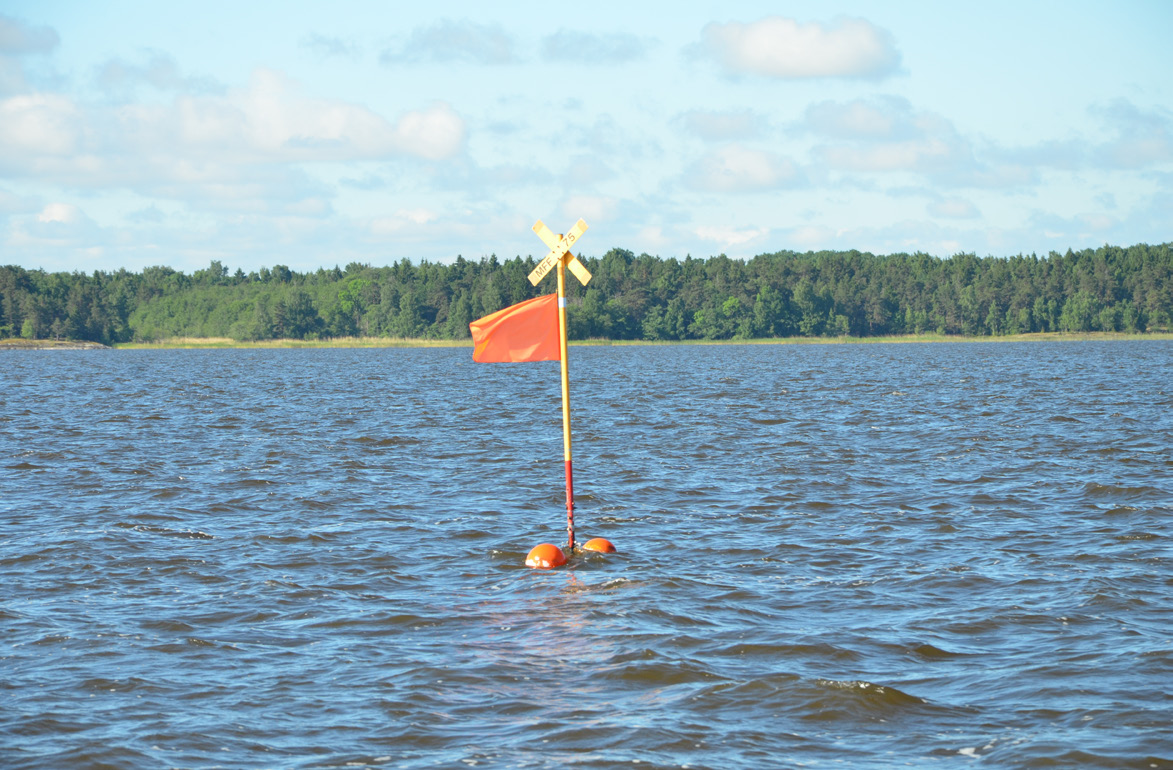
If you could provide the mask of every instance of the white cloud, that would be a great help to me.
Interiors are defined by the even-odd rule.
[[[790,18],[771,16],[749,24],[733,22],[727,24],[709,23],[702,31],[702,50],[717,60],[727,74],[736,75],[749,74],[775,78],[882,77],[893,73],[899,65],[900,56],[889,33],[862,19],[841,18],[828,25],[816,23],[803,24]]]
[[[517,59],[514,53],[515,43],[508,33],[498,24],[489,25],[446,19],[427,27],[416,28],[407,39],[386,48],[379,57],[383,64],[431,62],[458,62],[485,65],[498,65],[514,63]]]
[[[80,110],[68,98],[51,94],[17,95],[0,101],[0,170],[11,164],[19,165],[34,157],[47,155],[60,156],[68,155],[76,151],[86,123]]]
[[[929,111],[917,110],[904,98],[882,96],[842,103],[826,101],[811,105],[804,114],[802,127],[827,142],[813,147],[812,152],[828,169],[855,174],[908,173],[929,176],[935,183],[953,186],[1009,187],[1031,182],[1033,178],[1029,171],[1011,162],[983,163],[977,161],[972,143],[958,132],[950,120]]]
[[[933,112],[915,109],[906,99],[887,95],[842,102],[824,101],[809,106],[800,127],[824,141],[811,151],[828,169],[853,174],[882,174],[905,173],[921,175],[941,186],[1008,190],[1038,186],[1049,169],[1064,172],[1089,171],[1096,167],[1111,169],[1156,169],[1173,160],[1173,115],[1163,109],[1144,111],[1123,100],[1092,110],[1114,135],[1106,142],[1086,136],[1046,140],[1030,145],[1012,147],[974,141],[960,133],[950,120]],[[955,216],[934,209],[934,215]]]
[[[915,133],[915,117],[911,105],[906,99],[892,96],[877,96],[867,100],[858,99],[847,102],[823,101],[809,105],[805,112],[804,121],[806,128],[819,135],[840,139],[868,140],[897,138]]]
[[[1041,233],[1058,247],[1078,248],[1101,245],[1120,237],[1119,230],[1121,221],[1102,212],[1082,212],[1066,215],[1043,211],[1034,211],[1026,223],[1031,229]]]
[[[1087,228],[1092,232],[1089,235],[1096,233],[1107,231],[1119,224],[1117,220],[1109,215],[1099,212],[1085,212],[1077,215],[1078,220]]]
[[[1051,139],[1032,145],[1017,147],[991,147],[986,150],[992,160],[1008,166],[1045,167],[1054,169],[1073,170],[1086,166],[1089,155],[1086,142],[1074,139],[1064,140],[1055,140]]]
[[[60,42],[57,32],[48,26],[31,26],[20,20],[0,13],[0,54],[10,55],[43,54],[52,51]]]
[[[14,58],[0,54],[0,94],[16,93],[25,90],[26,84],[24,72],[19,62]]]
[[[3,188],[0,188],[0,215],[20,213],[29,211],[37,205],[27,198],[19,196]]]
[[[212,185],[248,185],[260,195],[287,196],[292,165],[273,173],[284,164],[383,160],[404,156],[433,161],[449,159],[464,151],[466,122],[443,101],[404,113],[392,122],[360,105],[340,100],[309,97],[279,73],[258,69],[247,88],[230,90],[222,95],[179,95],[169,103],[99,104],[82,105],[56,94],[32,94],[0,99],[0,170],[13,177],[32,176],[61,184],[89,187],[117,186],[158,191],[169,186],[202,185],[212,193]],[[265,191],[263,182],[273,178],[280,187]],[[271,167],[270,171],[257,171],[258,164]]]
[[[1115,134],[1114,138],[1097,149],[1096,154],[1102,164],[1112,168],[1136,169],[1156,166],[1173,161],[1173,115],[1166,109],[1143,110],[1124,99],[1119,99],[1106,106],[1094,108],[1092,112],[1100,117]]]
[[[1036,185],[1040,182],[1040,176],[1037,168],[1031,166],[1011,163],[975,163],[967,167],[963,165],[953,173],[940,175],[938,179],[943,183],[955,186],[994,189],[1026,188]]]
[[[35,216],[13,217],[9,246],[36,250],[40,248],[78,250],[88,253],[104,245],[108,238],[99,226],[76,205],[62,202],[53,202],[46,205]]]
[[[837,231],[831,228],[814,225],[804,225],[793,228],[789,234],[789,240],[798,246],[810,249],[819,248],[827,248],[833,243],[838,235]]]
[[[592,122],[566,121],[556,121],[549,124],[550,143],[556,147],[577,147],[584,154],[593,154],[609,159],[614,162],[624,159],[654,157],[663,153],[656,136],[636,123],[618,120],[612,114],[599,114]]]
[[[822,148],[821,154],[832,168],[858,172],[885,172],[914,171],[925,172],[943,169],[959,159],[959,148],[937,137],[925,137],[920,139],[858,147],[850,146],[830,146]]]
[[[117,92],[131,92],[140,85],[147,85],[162,91],[199,92],[213,92],[223,90],[221,86],[210,79],[184,75],[176,61],[169,55],[155,50],[144,63],[134,63],[118,58],[108,60],[97,68],[96,82],[103,90]]]
[[[927,208],[929,214],[936,217],[955,219],[975,218],[980,216],[980,212],[972,202],[966,199],[954,197],[931,201]]]
[[[75,224],[84,220],[84,215],[78,207],[72,204],[61,203],[51,203],[45,206],[37,217],[37,221],[44,223],[55,222],[59,222],[65,224]]]
[[[403,152],[431,160],[440,160],[456,156],[463,148],[466,136],[466,123],[447,103],[435,102],[426,109],[407,113],[396,123],[394,135],[396,148]]]
[[[299,44],[303,48],[308,50],[323,58],[339,57],[344,58],[356,58],[360,52],[360,47],[353,39],[328,36],[317,33],[313,33],[303,37]]]
[[[310,195],[300,197],[295,200],[288,202],[278,210],[281,215],[299,219],[328,217],[334,213],[330,200],[324,197]]]
[[[695,227],[693,233],[699,238],[716,243],[723,251],[735,247],[745,245],[763,238],[771,232],[766,228],[756,228],[740,229],[732,227],[710,226]]]
[[[413,209],[403,209],[396,211],[394,215],[386,217],[379,217],[371,220],[369,226],[371,233],[377,236],[384,236],[398,234],[408,230],[418,230],[438,219],[438,213],[421,207]]]
[[[576,195],[568,197],[563,203],[561,209],[564,215],[569,220],[577,221],[578,218],[582,218],[590,224],[596,222],[606,222],[614,219],[619,208],[619,201],[613,197],[603,196]]]
[[[21,20],[0,13],[0,95],[20,93],[29,90],[23,59],[32,56],[43,56],[52,53],[61,42],[55,29],[45,26],[32,26]]]
[[[152,204],[147,207],[133,211],[126,215],[126,220],[132,223],[141,224],[159,224],[166,221],[167,216],[159,207]]]
[[[1096,118],[1107,132],[1108,138],[1093,138],[1087,135],[1063,139],[1047,139],[1032,145],[1017,147],[989,147],[989,156],[1006,167],[1046,168],[1073,171],[1095,168],[1114,170],[1138,170],[1159,168],[1173,162],[1173,114],[1167,109],[1158,108],[1143,110],[1125,99],[1117,99],[1109,104],[1090,107],[1089,114]]]
[[[217,144],[226,139],[231,143],[238,134],[246,139],[246,149],[279,158],[333,160],[384,156],[415,133],[411,126],[419,119],[413,115],[405,116],[409,126],[392,128],[385,119],[360,106],[342,101],[308,98],[298,93],[292,83],[279,73],[263,69],[255,72],[248,91],[234,93],[227,102],[188,102],[193,105],[210,105],[207,113],[213,120],[207,124],[202,121],[203,115],[187,112],[196,130],[212,128],[209,138]],[[222,129],[229,129],[228,137],[221,133]],[[401,130],[407,135],[397,138]]]
[[[577,30],[562,29],[542,40],[542,59],[551,62],[570,62],[597,65],[609,65],[622,64],[644,59],[651,44],[648,40],[635,35],[623,33],[607,34],[592,34]]]
[[[661,226],[657,225],[648,225],[638,230],[635,236],[637,242],[643,244],[645,248],[655,251],[663,249],[669,245],[669,240],[665,235]]]
[[[618,159],[614,156],[592,153],[576,154],[566,159],[566,169],[562,172],[560,183],[566,187],[583,188],[615,178],[618,172],[608,163],[608,158]],[[529,179],[518,179],[513,181],[528,182],[538,184],[546,182],[551,176],[542,167],[529,168]]]
[[[940,256],[947,256],[960,252],[962,242],[972,251],[978,243],[986,243],[987,234],[979,230],[960,231],[955,227],[945,228],[931,221],[897,218],[884,225],[862,225],[846,227],[833,227],[815,224],[798,226],[787,232],[786,237],[795,247],[811,250],[838,249],[859,249],[877,254],[887,254],[919,251]]]
[[[686,182],[691,188],[712,192],[750,192],[767,190],[795,184],[800,181],[801,175],[795,163],[791,159],[765,151],[734,144],[722,148],[705,156],[686,173]]]

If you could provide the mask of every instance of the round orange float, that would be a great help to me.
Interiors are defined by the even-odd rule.
[[[553,544],[545,543],[536,546],[528,553],[525,563],[528,567],[539,569],[552,569],[563,565],[567,562],[562,550]]]
[[[593,538],[585,543],[582,547],[585,550],[607,553],[615,553],[617,548],[609,541],[603,538]]]

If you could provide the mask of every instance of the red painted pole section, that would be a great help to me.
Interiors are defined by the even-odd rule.
[[[575,545],[574,530],[574,516],[573,487],[572,460],[565,460],[566,487],[567,509],[567,524],[569,549],[572,553]]]

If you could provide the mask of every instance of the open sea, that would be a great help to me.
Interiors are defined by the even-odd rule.
[[[553,572],[523,566],[531,546],[566,541],[558,364],[474,365],[470,349],[34,351],[0,353],[0,768],[715,768],[1173,768],[1173,341],[999,343],[751,345],[571,348],[577,540],[606,536],[620,553],[577,555]]]

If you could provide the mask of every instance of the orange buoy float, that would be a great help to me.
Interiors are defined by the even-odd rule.
[[[536,546],[528,553],[525,563],[528,567],[539,569],[552,569],[566,564],[566,558],[561,549],[552,544],[544,543]]]
[[[594,538],[586,542],[582,547],[586,550],[604,553],[616,553],[616,548],[610,541],[603,538]]]

